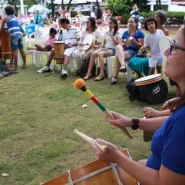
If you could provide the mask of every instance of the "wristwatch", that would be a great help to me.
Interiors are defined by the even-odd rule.
[[[136,118],[133,118],[132,120],[132,124],[131,128],[134,130],[137,130],[139,127],[140,120]]]

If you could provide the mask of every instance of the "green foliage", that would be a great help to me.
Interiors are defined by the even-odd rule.
[[[166,11],[168,17],[170,17],[183,18],[185,16],[185,12],[180,12]],[[143,12],[140,14],[144,17],[149,17],[154,16],[155,11],[154,13],[154,11],[150,11],[148,12]]]
[[[118,16],[122,15],[124,17],[128,15],[129,16],[130,14],[131,9],[132,11],[132,4],[136,3],[138,6],[140,12],[149,10],[149,6],[145,4],[149,3],[148,2],[148,0],[138,0],[140,1],[136,0],[107,0],[107,2],[106,9],[110,9],[112,12],[114,16]]]
[[[38,2],[37,0],[26,0],[26,5],[28,5],[28,7],[26,8],[28,8],[39,3]]]

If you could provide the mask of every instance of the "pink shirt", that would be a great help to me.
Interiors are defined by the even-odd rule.
[[[54,47],[54,44],[53,44],[56,40],[57,42],[57,38],[49,38],[46,43],[46,47],[48,45],[52,45],[50,46]]]

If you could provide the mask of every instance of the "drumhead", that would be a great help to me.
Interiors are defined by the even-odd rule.
[[[64,44],[64,41],[54,41],[56,42],[52,42],[55,44]]]
[[[93,35],[91,34],[89,34],[84,38],[83,43],[84,45],[80,48],[85,51],[89,49],[92,45],[94,41],[95,40]]]
[[[162,75],[160,74],[153,74],[155,75],[151,75],[144,77],[140,78],[136,80],[135,81],[136,86],[140,86],[149,84],[162,80]]]
[[[172,40],[170,37],[167,37],[166,36],[162,37],[159,41],[159,46],[162,52],[166,51],[170,46],[170,44]]]

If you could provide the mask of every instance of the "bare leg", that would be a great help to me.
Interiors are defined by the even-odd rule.
[[[89,64],[88,71],[85,77],[84,76],[84,80],[88,80],[91,75],[92,75],[92,69],[95,62],[95,60],[98,55],[98,52],[101,50],[97,50],[95,51],[91,54],[91,55]]]
[[[162,66],[157,66],[157,72],[158,74],[162,74]]]
[[[43,50],[43,47],[41,45],[35,44],[36,50],[41,51]]]
[[[12,70],[16,70],[17,69],[18,59],[18,51],[17,50],[13,50],[12,53],[13,53],[14,65],[14,69]]]
[[[124,49],[121,45],[117,45],[116,48],[116,56],[117,56],[119,61],[122,67],[123,65],[125,68],[126,65],[125,60],[125,56]]]
[[[98,57],[100,66],[100,74],[94,79],[97,80],[102,80],[100,79],[104,78],[104,57],[112,56],[112,51],[110,50],[108,51],[102,51],[98,53]]]
[[[48,57],[48,61],[46,65],[46,66],[50,67],[51,62],[55,54],[54,55],[54,50],[52,50],[49,55]]]
[[[26,55],[24,50],[22,48],[20,51],[22,57],[23,63],[23,68],[26,67]]]
[[[150,67],[149,74],[150,75],[154,74],[155,70],[155,67]]]

